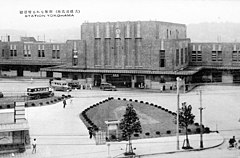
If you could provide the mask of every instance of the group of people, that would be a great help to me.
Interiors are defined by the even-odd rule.
[[[232,137],[234,138],[230,138],[229,141],[229,148],[235,148],[240,149],[240,140],[236,141],[235,136]]]

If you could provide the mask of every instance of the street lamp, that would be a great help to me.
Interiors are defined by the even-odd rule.
[[[110,142],[107,143],[108,151],[108,157],[106,158],[111,158],[110,151]]]
[[[180,96],[179,91],[180,83],[181,79],[178,77],[176,78],[177,82],[177,125],[176,130],[177,144],[177,150],[179,150],[179,110]]]
[[[202,120],[202,109],[203,111],[202,104],[202,92],[200,89],[200,109],[199,107],[200,113],[200,148],[203,148],[203,133]]]

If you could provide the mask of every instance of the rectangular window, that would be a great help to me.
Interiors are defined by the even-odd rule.
[[[179,49],[176,49],[176,66],[180,65],[179,64]]]
[[[41,50],[38,50],[38,57],[41,57]]]
[[[57,50],[57,59],[60,59],[60,50]]]
[[[27,48],[25,44],[24,47],[23,51],[24,57],[27,57]]]
[[[31,54],[30,45],[27,46],[27,51],[28,57],[31,57]]]
[[[183,65],[183,48],[181,48],[181,65]]]
[[[42,57],[45,57],[45,52],[46,51],[42,50]]]
[[[212,61],[216,61],[217,57],[217,55],[216,51],[212,51]]]
[[[185,63],[187,63],[188,59],[188,50],[189,49],[185,48]]]
[[[160,54],[159,58],[160,56],[159,65],[161,67],[165,67],[165,50],[160,50]]]
[[[238,55],[237,51],[233,51],[232,54],[232,61],[238,61]]]
[[[56,51],[54,50],[52,50],[52,58],[55,59],[56,57]]]
[[[240,51],[238,51],[238,61],[240,61]]]
[[[196,51],[192,51],[192,61],[195,62],[196,60],[197,54],[196,56]]]
[[[2,57],[6,56],[5,55],[4,49],[2,49]]]
[[[17,56],[17,50],[14,50],[14,56]]]
[[[45,57],[44,45],[43,44],[41,48],[41,45],[38,45],[38,57]]]
[[[202,51],[197,51],[197,61],[202,61]]]
[[[218,61],[222,61],[222,51],[218,51],[217,54],[218,52]]]

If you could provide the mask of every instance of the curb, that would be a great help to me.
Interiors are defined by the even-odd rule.
[[[185,152],[199,151],[215,148],[221,146],[225,141],[225,140],[222,136],[222,142],[216,145],[204,148],[200,149],[202,148],[199,148],[186,150],[172,151],[166,152],[152,153],[148,154],[134,155],[137,157],[146,156],[155,155],[170,154]],[[120,158],[130,158],[125,156],[123,157],[117,157]]]

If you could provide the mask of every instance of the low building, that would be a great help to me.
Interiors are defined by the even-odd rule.
[[[24,102],[17,102],[14,109],[4,109],[0,110],[0,153],[7,153],[20,151],[18,152],[24,152],[26,148],[30,148],[30,144],[29,127],[28,122],[25,118],[25,111]]]

